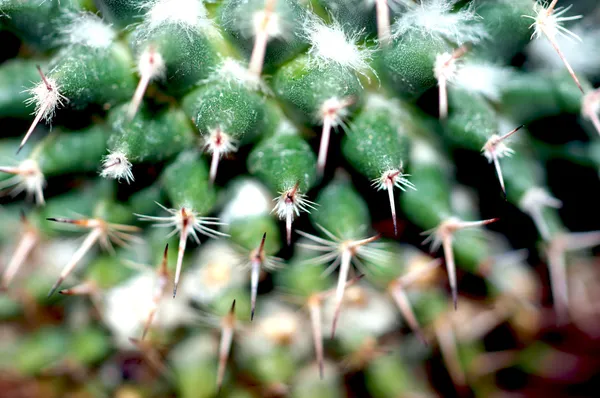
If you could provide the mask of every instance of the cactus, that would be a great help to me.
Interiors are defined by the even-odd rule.
[[[567,395],[564,383],[578,371],[543,362],[588,355],[564,342],[559,351],[547,344],[542,327],[571,338],[574,331],[593,340],[600,331],[595,299],[600,288],[592,249],[600,244],[598,193],[600,114],[598,4],[590,1],[527,0],[0,0],[0,38],[19,45],[18,51],[0,50],[0,273],[0,319],[4,322],[0,374],[10,396],[33,389],[49,396],[249,397],[254,396],[337,397],[352,395],[383,397],[465,394],[502,395],[502,369],[512,367],[544,381],[530,394]],[[508,328],[515,340],[510,347],[494,332]]]

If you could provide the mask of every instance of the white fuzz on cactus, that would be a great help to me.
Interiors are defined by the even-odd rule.
[[[214,183],[217,173],[219,161],[222,156],[237,151],[237,141],[224,132],[221,128],[216,128],[211,130],[204,140],[204,148],[208,153],[212,155],[209,178],[211,183]]]
[[[440,119],[446,119],[448,112],[447,87],[449,83],[453,82],[459,68],[459,59],[465,54],[467,50],[466,46],[462,46],[451,53],[445,52],[447,53],[438,54],[435,61],[433,71],[439,87],[439,113]]]
[[[25,144],[39,122],[43,120],[49,123],[55,115],[55,111],[66,103],[68,99],[60,93],[60,87],[53,78],[46,77],[38,65],[38,71],[42,81],[38,83],[30,89],[25,90],[32,96],[25,101],[26,105],[35,104],[35,109],[33,114],[35,114],[34,120],[21,142],[18,151],[20,151]]]
[[[473,6],[464,7],[453,13],[453,8],[459,0],[425,0],[415,7],[410,7],[397,19],[392,28],[392,33],[394,38],[399,38],[408,33],[416,33],[425,34],[436,40],[449,40],[459,45],[469,42],[476,43],[487,36],[485,29],[481,23],[481,18],[476,13]]]
[[[511,79],[512,69],[495,65],[494,64],[474,62],[463,62],[457,70],[452,79],[453,83],[458,87],[467,91],[480,94],[492,101],[497,102],[501,99],[500,86]]]
[[[191,30],[210,26],[212,23],[208,17],[207,11],[202,0],[152,0],[143,4],[141,8],[146,10],[146,21],[151,29],[158,29],[164,24],[176,24],[184,29]]]
[[[362,45],[357,44],[360,36],[359,33],[348,34],[339,23],[335,22],[330,25],[326,25],[322,20],[312,17],[305,22],[304,33],[311,46],[308,53],[312,61],[318,66],[324,63],[332,63],[357,73],[365,74],[372,69],[369,63],[372,58],[374,50]]]
[[[509,157],[516,152],[507,146],[506,141],[510,137],[524,126],[522,125],[501,136],[495,134],[491,136],[483,147],[481,151],[490,164],[493,161],[503,192],[505,192],[504,180],[499,162],[500,158]]]
[[[28,159],[21,162],[17,167],[0,167],[0,172],[8,173],[14,176],[0,182],[0,196],[8,189],[6,192],[14,197],[22,192],[26,193],[28,198],[34,197],[38,204],[43,205],[44,201],[43,190],[46,184],[45,178],[39,167],[38,163],[32,159]]]
[[[110,46],[116,38],[117,34],[115,30],[108,24],[104,22],[101,18],[94,14],[86,12],[86,13],[67,15],[70,21],[62,28],[60,38],[61,44],[68,45],[83,45],[95,49],[104,49]]]
[[[259,75],[253,73],[238,61],[231,58],[226,58],[219,66],[215,68],[211,75],[205,82],[224,82],[228,84],[239,85],[253,91],[259,91],[266,94],[270,94],[271,93],[269,88]]]
[[[276,203],[272,211],[276,213],[279,218],[286,221],[286,235],[288,244],[291,244],[291,239],[292,223],[295,217],[299,217],[301,212],[305,212],[310,213],[311,211],[316,209],[316,204],[313,202],[307,199],[306,195],[302,194],[298,192],[298,183],[292,187],[280,192],[280,196],[273,199]]]
[[[100,173],[100,177],[116,179],[118,181],[124,179],[128,184],[135,180],[132,171],[132,165],[123,151],[112,151],[102,159],[102,170]]]

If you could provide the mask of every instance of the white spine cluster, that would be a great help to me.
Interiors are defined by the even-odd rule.
[[[464,7],[453,13],[453,8],[459,0],[423,0],[420,4],[414,7],[409,7],[397,20],[392,27],[393,37],[398,38],[408,33],[416,33],[429,35],[436,40],[449,40],[459,45],[469,42],[476,43],[487,36],[484,26],[480,23],[481,19],[476,13],[473,6]]]
[[[124,151],[117,150],[111,152],[105,156],[102,162],[102,169],[100,176],[104,178],[110,178],[118,180],[124,179],[128,184],[135,180],[132,171],[132,165]]]
[[[312,62],[318,65],[329,63],[333,63],[357,73],[364,74],[371,69],[369,63],[373,55],[373,50],[357,44],[361,32],[350,34],[346,33],[341,25],[334,21],[331,25],[327,25],[321,20],[313,17],[308,19],[304,25],[304,33],[311,46],[308,52]]]
[[[145,19],[150,29],[156,29],[165,24],[176,24],[186,30],[193,30],[199,28],[205,28],[212,25],[202,0],[151,0],[140,7],[146,11]]]
[[[110,46],[113,42],[117,35],[115,31],[110,25],[105,23],[101,18],[94,14],[88,12],[77,14],[69,14],[67,17],[70,21],[62,28],[60,38],[62,45],[83,45],[95,49],[104,49]]]

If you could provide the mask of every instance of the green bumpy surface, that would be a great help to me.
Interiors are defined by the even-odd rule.
[[[135,58],[139,59],[140,54],[152,47],[163,59],[165,66],[164,78],[157,80],[162,89],[171,94],[178,96],[187,92],[209,76],[217,67],[219,60],[217,49],[218,42],[215,38],[218,33],[211,27],[184,28],[177,24],[164,24],[154,29],[146,24],[139,24],[129,37]]]
[[[248,217],[235,219],[229,224],[229,232],[232,242],[240,246],[249,251],[256,249],[259,247],[263,234],[266,233],[266,237],[264,249],[267,255],[275,255],[281,248],[281,239],[279,227],[271,215],[257,215]]]
[[[191,118],[202,135],[208,135],[214,130],[219,129],[232,138],[242,143],[246,143],[256,138],[267,128],[265,124],[267,120],[266,111],[266,100],[260,93],[249,89],[242,85],[234,82],[212,82],[195,90],[186,96],[183,101],[183,107],[187,115]]]
[[[188,152],[183,152],[174,161],[165,168],[161,177],[163,186],[172,205],[177,209],[185,207],[202,215],[209,213],[215,204],[216,200],[216,195],[215,188],[209,183],[207,166],[199,157],[196,153]]]
[[[105,151],[108,135],[108,131],[106,127],[99,125],[75,132],[62,132],[54,133],[44,139],[34,150],[34,157],[43,173],[48,176],[77,172],[88,172],[95,171]]]
[[[313,224],[318,225],[342,239],[350,239],[354,240],[367,237],[370,218],[368,206],[349,181],[344,178],[340,178],[333,181],[319,192],[316,201],[319,210],[310,214],[310,218]]]
[[[29,93],[24,89],[32,86],[31,83],[39,79],[39,75],[36,69],[36,65],[43,64],[38,60],[13,59],[7,61],[0,66],[0,117],[6,117],[29,118],[32,112],[30,108],[23,106],[23,104],[29,97]]]
[[[399,131],[399,124],[393,110],[386,107],[367,107],[354,118],[349,132],[343,137],[342,151],[347,160],[360,172],[372,180],[380,177],[386,171],[399,168],[401,164],[406,164],[409,141],[407,137]]]
[[[274,75],[272,85],[277,96],[295,108],[304,120],[313,121],[320,121],[320,115],[321,108],[326,101],[333,98],[341,99],[353,97],[355,106],[359,104],[363,90],[355,74],[347,69],[332,63],[326,63],[320,66],[316,62],[312,63],[307,56],[300,56],[281,67]]]
[[[452,89],[449,93],[448,97],[451,111],[447,121],[445,133],[449,141],[457,146],[474,151],[480,151],[490,137],[494,134],[498,134],[498,120],[496,112],[483,96],[458,89]]]
[[[195,138],[187,118],[183,112],[176,108],[171,108],[155,113],[142,108],[130,122],[127,115],[128,105],[123,105],[110,112],[108,116],[108,123],[113,131],[108,141],[108,148],[112,151],[120,151],[126,154],[129,161],[133,163],[146,162],[159,162],[172,157],[185,150],[193,147]]]
[[[279,193],[291,188],[299,182],[299,193],[305,193],[316,183],[316,158],[309,145],[301,137],[291,134],[287,135],[283,134],[271,137],[256,145],[250,154],[248,160],[248,169],[251,174],[255,175],[264,182],[274,191]]]
[[[437,84],[433,71],[436,55],[453,51],[448,43],[441,39],[435,40],[429,35],[422,33],[407,33],[394,40],[389,48],[384,51],[380,52],[377,60],[383,81],[401,97],[414,100],[426,91]]]

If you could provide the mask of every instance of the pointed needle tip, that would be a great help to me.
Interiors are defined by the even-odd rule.
[[[60,280],[56,282],[50,290],[48,294],[47,293],[47,298],[49,298],[55,293],[62,281],[63,280]]]

